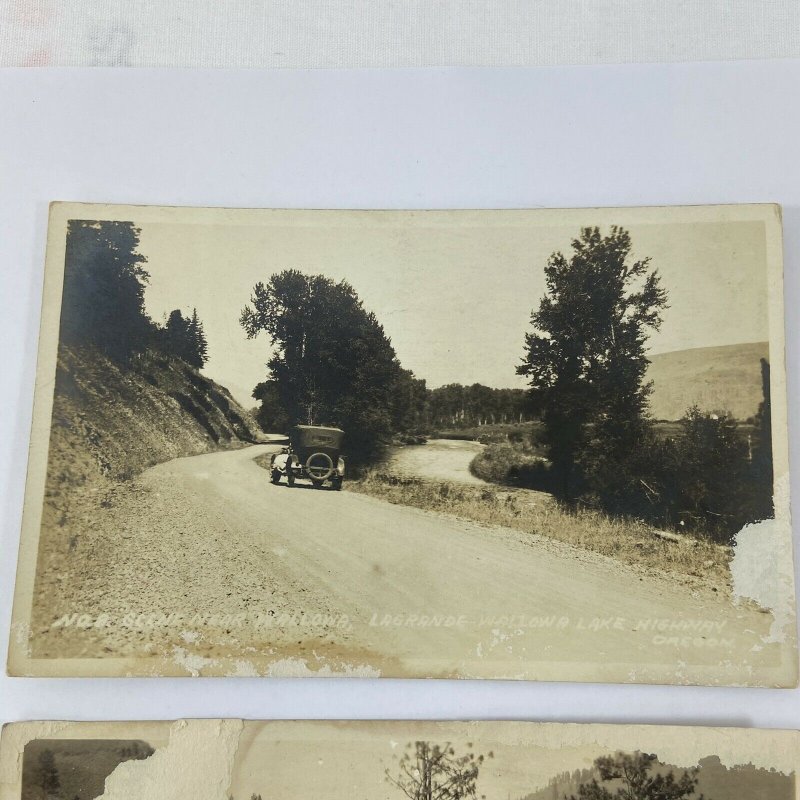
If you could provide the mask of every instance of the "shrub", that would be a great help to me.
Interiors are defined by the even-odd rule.
[[[644,426],[635,447],[624,456],[615,457],[600,447],[588,448],[573,477],[578,490],[575,501],[565,504],[594,509],[621,518],[637,518],[655,526],[695,531],[721,543],[729,543],[742,526],[770,515],[764,499],[764,468],[749,459],[748,446],[737,422],[727,413],[705,413],[693,406],[668,436],[659,436],[656,428]],[[479,478],[497,484],[557,493],[559,481],[550,464],[538,454],[534,443],[525,440],[487,445],[472,462],[471,471]]]
[[[487,445],[471,462],[470,469],[475,476],[487,481],[500,484],[543,491],[552,491],[552,483],[549,464],[540,456],[532,452],[521,443],[499,443]]]

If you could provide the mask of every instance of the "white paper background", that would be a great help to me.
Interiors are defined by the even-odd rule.
[[[32,398],[47,208],[49,200],[267,207],[503,207],[775,202],[784,204],[790,421],[796,429],[800,357],[797,306],[800,295],[800,125],[798,61],[749,63],[505,70],[427,70],[338,72],[134,71],[0,71],[0,320],[4,406],[0,419],[0,483],[2,487],[1,643],[7,639]],[[2,678],[2,721],[30,718],[170,718],[178,716],[504,718],[575,721],[627,721],[800,727],[800,691],[480,682],[226,679],[47,680]],[[798,440],[792,440],[793,463],[797,464]]]
[[[800,57],[800,4],[791,0],[509,0],[210,0],[0,0],[0,66],[121,66],[264,67],[509,66]]]

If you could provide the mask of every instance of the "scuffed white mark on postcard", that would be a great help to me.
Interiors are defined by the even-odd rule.
[[[370,665],[343,665],[335,671],[326,665],[317,670],[310,670],[306,660],[298,658],[285,658],[271,663],[265,674],[270,677],[367,677],[371,678],[380,677],[380,670]]]
[[[17,644],[23,645],[29,642],[31,629],[29,623],[25,622],[13,623],[11,627],[12,636]]]
[[[105,789],[102,800],[172,800],[177,797],[199,800],[227,800],[239,738],[243,727],[242,720],[182,720],[171,724],[168,746],[159,749],[146,760],[125,762],[119,765],[106,780]]]
[[[235,660],[234,669],[228,673],[227,673],[229,677],[258,677],[259,673],[256,667],[252,662],[244,660]]]
[[[173,658],[176,663],[183,667],[194,677],[198,677],[202,668],[217,663],[212,659],[190,653],[184,648],[175,646],[173,649]]]
[[[765,642],[785,642],[786,633],[794,624],[794,609],[793,564],[788,504],[789,481],[787,475],[776,481],[775,492],[776,518],[747,525],[737,534],[731,569],[734,599],[751,599],[772,613],[774,620]]]

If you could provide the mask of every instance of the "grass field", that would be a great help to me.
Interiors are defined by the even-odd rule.
[[[372,470],[358,480],[345,482],[345,488],[390,502],[451,515],[489,525],[502,526],[565,543],[584,550],[595,552],[650,571],[670,574],[688,585],[701,586],[723,593],[730,592],[729,564],[733,550],[687,535],[679,542],[659,538],[648,525],[637,520],[613,519],[599,512],[586,510],[569,511],[561,507],[548,495],[538,492],[509,489],[493,485],[475,486],[401,477],[379,470]]]

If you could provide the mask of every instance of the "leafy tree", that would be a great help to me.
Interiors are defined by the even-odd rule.
[[[394,431],[413,431],[418,432],[426,427],[426,409],[428,393],[425,380],[416,378],[411,370],[401,369],[397,378],[392,403],[392,422]]]
[[[252,393],[253,398],[260,402],[255,414],[256,420],[263,431],[272,433],[287,432],[290,425],[290,420],[281,403],[279,388],[275,380],[269,380],[258,383]]]
[[[37,768],[36,779],[37,785],[42,789],[45,796],[56,794],[61,788],[59,775],[55,760],[55,756],[52,750],[48,748],[39,753]]]
[[[287,270],[273,275],[266,284],[260,282],[255,285],[250,304],[243,309],[240,321],[249,339],[266,332],[274,349],[268,363],[269,379],[275,381],[281,404],[291,423],[334,424],[343,427],[347,433],[347,451],[358,460],[369,459],[391,435],[393,428],[392,410],[397,386],[402,377],[401,369],[390,341],[374,314],[366,310],[352,287],[343,281],[337,283],[323,275],[306,275],[297,270]]]
[[[463,798],[477,798],[476,785],[480,767],[485,757],[472,752],[472,744],[467,744],[467,752],[457,756],[455,749],[450,743],[438,744],[425,741],[417,741],[407,745],[404,753],[401,757],[397,774],[392,774],[388,769],[384,772],[387,781],[401,790],[409,800],[459,800]],[[487,757],[493,757],[491,751]]]
[[[600,757],[593,762],[601,780],[595,778],[579,787],[577,798],[573,795],[569,800],[683,800],[694,795],[698,782],[697,769],[686,771],[677,779],[672,771],[666,774],[655,772],[653,768],[657,765],[657,756],[638,752],[633,754],[619,753],[613,756]],[[697,800],[704,800],[701,794]]]
[[[543,437],[558,492],[562,499],[573,500],[588,489],[611,497],[618,490],[617,477],[629,484],[626,467],[629,454],[648,436],[647,401],[652,387],[643,381],[648,364],[645,349],[648,333],[660,328],[661,312],[668,306],[658,273],[650,268],[650,258],[630,262],[631,238],[625,229],[613,225],[609,234],[603,237],[597,227],[584,228],[573,242],[570,259],[560,252],[552,253],[545,268],[547,293],[531,316],[533,330],[525,336],[525,355],[516,372],[529,378],[532,399],[543,420]]]
[[[428,414],[433,425],[443,425],[449,427],[456,426],[464,421],[465,412],[464,407],[464,387],[460,384],[449,384],[431,390],[428,399]]]
[[[140,231],[132,222],[71,220],[68,224],[60,330],[62,341],[68,344],[95,346],[116,360],[123,361],[133,353],[143,351],[151,341],[154,325],[144,311],[144,290],[149,276],[143,266],[147,259],[137,251]]]

